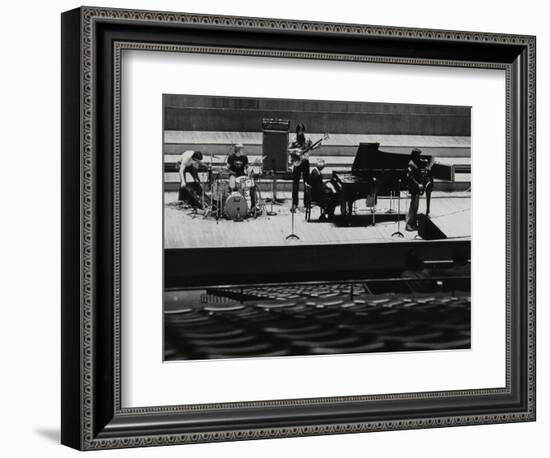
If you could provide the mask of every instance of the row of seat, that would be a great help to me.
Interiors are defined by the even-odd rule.
[[[437,293],[433,294],[397,293],[374,294],[363,282],[358,283],[264,286],[237,288],[213,288],[208,291],[208,297],[231,296],[232,300],[221,302],[207,300],[199,303],[187,303],[178,309],[173,302],[165,314],[165,360],[173,360],[334,354],[424,350],[461,349],[470,347],[470,296],[466,293]]]
[[[466,298],[452,298],[451,302],[439,301],[435,298],[418,301],[401,296],[392,298],[385,302],[373,303],[357,298],[352,301],[334,299],[320,303],[313,301],[302,303],[287,301],[262,302],[233,305],[206,306],[196,309],[184,309],[166,316],[165,331],[166,341],[165,356],[166,360],[256,357],[283,355],[333,354],[381,351],[403,351],[417,349],[427,350],[468,348],[470,344],[469,303]]]

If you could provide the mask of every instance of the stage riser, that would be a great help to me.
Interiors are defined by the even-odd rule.
[[[411,250],[421,250],[424,261],[435,261],[450,260],[457,249],[466,250],[468,259],[470,251],[470,241],[417,241],[413,242],[345,245],[254,247],[210,249],[166,249],[164,254],[166,278],[165,288],[219,285],[234,283],[248,284],[256,282],[303,281],[337,279],[353,279],[368,278],[373,272],[380,274],[386,271],[390,273],[405,269],[407,257]]]
[[[232,144],[173,143],[168,143],[163,145],[163,153],[166,155],[177,155],[187,150],[198,150],[207,156],[210,154],[221,156],[226,156],[231,152]],[[435,147],[421,147],[424,154],[436,157],[446,157],[469,158],[472,150],[468,147],[449,147],[437,146]],[[357,145],[324,145],[315,150],[315,156],[354,157],[357,151]],[[416,145],[396,146],[385,146],[381,145],[380,149],[386,152],[402,154],[409,154]],[[261,144],[245,144],[245,151],[248,156],[259,156],[263,153]]]

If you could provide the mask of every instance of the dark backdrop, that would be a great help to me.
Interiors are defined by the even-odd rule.
[[[267,117],[278,117],[291,120],[291,129],[294,130],[296,122],[304,123],[308,132],[319,132],[362,134],[396,134],[464,136],[470,136],[470,107],[458,106],[398,104],[359,102],[325,101],[264,98],[221,97],[193,95],[164,95],[164,105],[165,109],[164,130],[261,132],[261,119]]]

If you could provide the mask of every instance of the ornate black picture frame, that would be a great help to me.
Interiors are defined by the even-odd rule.
[[[535,37],[527,36],[282,20],[82,7],[62,14],[62,444],[82,450],[375,431],[526,421],[535,421]],[[506,108],[507,206],[506,223],[506,384],[504,388],[341,397],[131,408],[121,407],[120,220],[120,56],[123,49],[357,61],[476,68],[494,68],[506,71]]]

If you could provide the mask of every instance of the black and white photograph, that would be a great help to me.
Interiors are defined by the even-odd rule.
[[[164,281],[164,361],[222,359],[470,349],[470,300],[471,214],[471,107],[442,105],[175,94],[162,94],[163,142],[158,151],[162,158]]]
[[[467,0],[453,6],[429,0],[361,4],[347,0],[338,3],[213,1],[190,2],[104,1],[98,6],[85,6],[66,0],[63,5],[31,4],[33,35],[7,44],[7,92],[6,180],[0,180],[17,211],[5,217],[7,273],[21,272],[17,281],[6,275],[6,352],[15,369],[5,371],[11,454],[70,456],[78,451],[113,449],[111,453],[178,453],[183,445],[192,456],[331,456],[356,451],[393,456],[474,456],[489,446],[497,456],[540,456],[547,404],[536,384],[549,374],[540,353],[549,347],[546,333],[537,333],[537,276],[547,239],[537,236],[537,166],[545,171],[544,132],[546,92],[537,90],[547,71],[543,50],[550,36],[540,8],[531,1],[509,8]],[[38,75],[39,87],[31,90],[27,75]],[[15,21],[6,21],[6,32],[17,35]],[[38,378],[39,389],[24,388]]]
[[[2,134],[0,263],[2,318],[1,457],[47,458],[103,457],[112,458],[357,458],[473,458],[486,454],[500,458],[549,457],[550,398],[545,389],[550,380],[550,286],[543,280],[550,271],[549,203],[550,137],[550,30],[545,2],[395,0],[390,2],[205,0],[100,0],[89,7],[76,0],[32,1],[2,4]]]

